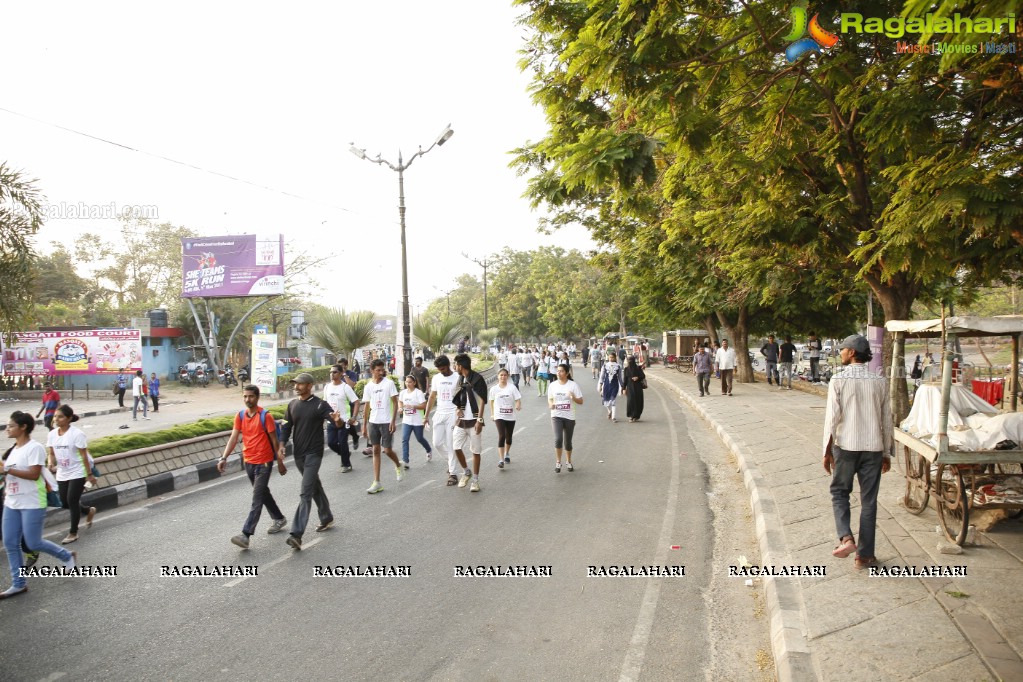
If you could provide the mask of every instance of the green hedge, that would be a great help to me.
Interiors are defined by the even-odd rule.
[[[226,416],[199,420],[193,423],[177,425],[167,429],[151,432],[110,436],[99,438],[89,443],[90,453],[95,457],[115,454],[141,448],[151,447],[175,442],[186,439],[233,430],[234,414]],[[283,418],[287,405],[278,405],[268,409],[275,419]]]

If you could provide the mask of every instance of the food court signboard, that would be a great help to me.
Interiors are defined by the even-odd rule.
[[[283,236],[277,235],[238,235],[232,236],[182,239],[183,273],[182,297],[235,297],[280,295],[284,293]]]
[[[136,329],[122,329],[112,330],[100,329],[57,332],[14,332],[13,343],[3,343],[3,373],[8,376],[50,375],[55,374],[116,374],[122,370],[131,374],[142,368],[141,331]]]

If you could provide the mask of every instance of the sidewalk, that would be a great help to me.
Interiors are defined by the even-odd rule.
[[[720,381],[711,380],[712,395],[700,398],[694,374],[682,374],[671,368],[655,367],[646,372],[652,388],[668,389],[710,424],[737,458],[750,498],[764,566],[826,566],[826,576],[763,578],[770,616],[772,642],[779,680],[1023,680],[1023,595],[1015,591],[1023,570],[1023,521],[1005,519],[955,556],[937,551],[945,536],[936,534],[937,516],[933,506],[917,517],[902,508],[905,482],[900,461],[883,477],[879,498],[876,556],[884,567],[966,566],[965,578],[913,578],[871,577],[855,569],[851,558],[841,560],[830,556],[836,541],[827,474],[820,463],[825,399],[803,390],[782,391],[765,383],[734,385],[734,398],[720,395]],[[853,495],[853,530],[858,526],[858,488]]]

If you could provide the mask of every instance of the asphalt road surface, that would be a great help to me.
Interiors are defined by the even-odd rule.
[[[580,376],[587,404],[578,408],[573,471],[555,474],[551,425],[545,401],[526,386],[508,469],[496,469],[496,432],[488,419],[480,494],[445,485],[446,464],[426,461],[422,448],[412,441],[412,468],[398,484],[390,467],[384,465],[384,492],[370,497],[370,459],[355,454],[355,473],[340,474],[338,457],[329,452],[321,474],[336,520],[335,528],[316,534],[314,512],[301,553],[285,546],[286,534],[266,535],[270,517],[265,512],[248,551],[228,542],[240,529],[249,505],[250,485],[238,475],[103,514],[75,545],[81,566],[116,566],[117,577],[30,577],[28,593],[0,603],[6,643],[0,646],[0,678],[15,680],[220,680],[263,679],[485,680],[754,679],[752,659],[767,652],[767,627],[741,580],[722,581],[724,557],[740,550],[755,558],[746,502],[710,508],[715,495],[745,497],[738,489],[712,491],[708,466],[719,468],[720,486],[742,486],[715,439],[688,430],[701,428],[661,391],[649,389],[643,422],[630,424],[622,417],[616,425],[605,419],[591,378]],[[587,577],[588,567],[648,566],[685,566],[682,577]],[[410,577],[314,577],[318,566],[409,567]],[[550,577],[455,577],[457,567],[550,567]],[[254,577],[161,577],[162,568],[256,566]],[[289,520],[297,504],[299,477],[293,466],[285,477],[274,475],[272,490]],[[56,566],[56,560],[44,555],[38,566]],[[67,529],[58,528],[47,536],[57,541]]]

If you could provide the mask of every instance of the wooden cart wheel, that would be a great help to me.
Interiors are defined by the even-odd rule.
[[[904,498],[904,507],[912,514],[919,515],[927,508],[930,496],[930,463],[920,454],[903,445],[899,445],[904,454],[904,467],[906,479],[906,492]]]
[[[936,473],[934,484],[937,509],[942,528],[947,538],[952,542],[961,546],[965,541],[967,534],[969,522],[969,503],[966,497],[966,488],[962,474],[956,465],[949,465],[939,464]]]

